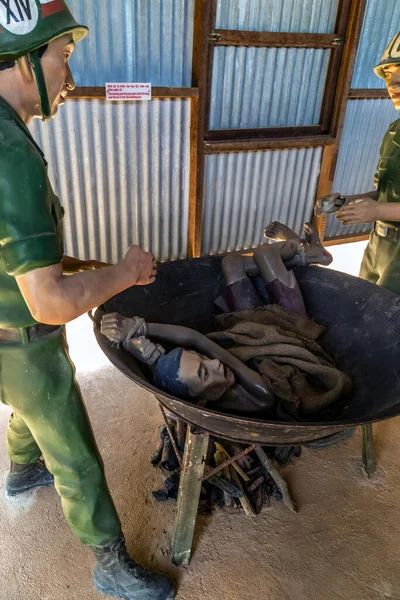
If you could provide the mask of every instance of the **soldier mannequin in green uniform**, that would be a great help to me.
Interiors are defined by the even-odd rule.
[[[383,140],[380,151],[380,157],[375,178],[376,190],[362,194],[345,198],[335,194],[317,200],[316,215],[335,213],[337,218],[343,225],[374,223],[374,229],[371,234],[368,246],[365,251],[360,271],[360,277],[389,289],[400,295],[400,119],[391,124]],[[389,95],[396,109],[400,111],[400,32],[390,42],[380,62],[374,69],[376,75],[385,80]]]
[[[8,494],[15,495],[36,487],[54,484],[61,499],[66,520],[80,541],[92,548],[96,559],[94,578],[96,587],[106,595],[127,600],[166,600],[174,597],[172,585],[166,577],[141,567],[127,553],[120,522],[107,486],[101,461],[69,356],[63,325],[132,285],[145,285],[153,282],[156,274],[154,256],[132,246],[123,260],[116,265],[94,270],[99,265],[93,262],[85,263],[63,257],[62,238],[62,208],[49,183],[45,158],[26,127],[36,116],[46,121],[54,117],[68,92],[75,87],[68,62],[76,43],[86,36],[88,30],[75,21],[63,0],[11,0],[0,3],[0,343],[1,401],[14,409],[7,432],[7,444],[12,466],[6,482]],[[77,273],[66,276],[67,271]]]

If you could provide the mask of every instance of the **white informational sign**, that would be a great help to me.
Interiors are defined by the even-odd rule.
[[[144,100],[152,100],[152,85],[149,83],[106,83],[106,98],[111,101]]]

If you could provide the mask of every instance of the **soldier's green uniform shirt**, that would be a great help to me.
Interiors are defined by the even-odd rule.
[[[373,230],[371,234],[369,243],[365,251],[360,273],[361,277],[400,294],[400,239],[390,239],[379,236]],[[400,202],[400,119],[391,124],[383,139],[380,151],[380,156],[374,181],[379,193],[379,202]],[[400,230],[400,222],[386,222],[381,224]]]
[[[31,314],[14,278],[36,269],[59,263],[63,254],[61,206],[51,187],[43,154],[19,116],[4,100],[0,99],[0,328],[18,328],[21,335],[21,342],[6,342],[0,337],[0,400],[14,410],[7,431],[7,444],[10,460],[19,464],[32,464],[43,455],[48,468],[53,474],[66,519],[73,531],[82,542],[94,546],[102,546],[117,540],[121,531],[121,525],[106,484],[102,463],[75,377],[75,370],[68,354],[68,348],[63,327],[41,338],[30,341],[27,327],[36,323]]]
[[[47,175],[47,165],[43,154],[20,117],[4,100],[0,98],[0,247],[1,251],[0,272],[0,327],[22,327],[36,324],[16,283],[15,277],[36,269],[59,263],[63,255],[62,220],[63,215],[59,200],[53,191]]]

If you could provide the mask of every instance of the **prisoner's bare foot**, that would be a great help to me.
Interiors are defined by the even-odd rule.
[[[287,226],[277,221],[275,221],[270,223],[265,227],[264,234],[266,238],[276,241],[283,241],[294,240],[298,242],[302,247],[305,241],[299,236],[291,229]]]
[[[324,248],[321,242],[317,228],[312,223],[305,223],[304,228],[305,238],[308,245],[308,249],[305,253],[306,260],[306,264],[319,264],[325,266],[332,264],[333,259],[332,255]]]

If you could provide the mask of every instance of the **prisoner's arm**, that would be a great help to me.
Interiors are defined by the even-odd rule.
[[[200,353],[219,360],[226,366],[230,368],[236,377],[246,390],[258,398],[265,400],[271,400],[271,407],[274,402],[274,397],[272,393],[266,389],[265,383],[260,375],[255,371],[251,369],[229,352],[202,334],[192,329],[180,326],[148,323],[148,336],[163,341],[172,343],[177,346],[181,346],[186,348],[195,350]]]

